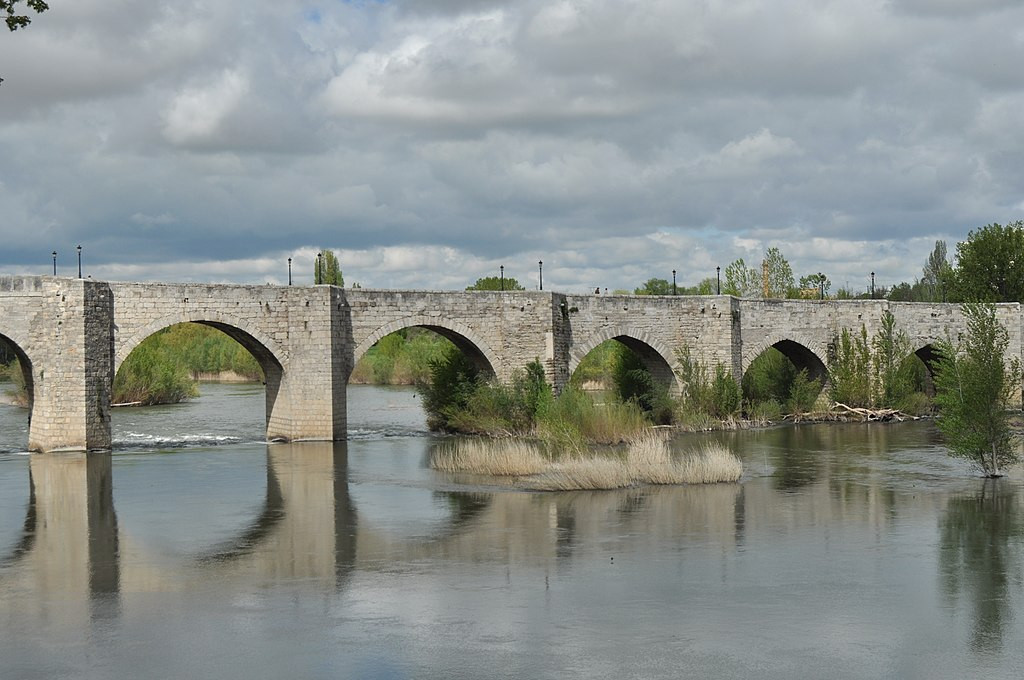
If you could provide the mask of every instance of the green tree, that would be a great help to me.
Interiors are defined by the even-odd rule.
[[[340,287],[344,287],[344,281],[339,261],[333,251],[326,249],[320,251],[314,265],[314,277],[315,283],[333,285]]]
[[[970,459],[977,463],[988,478],[1002,476],[1000,470],[1018,459],[1012,440],[1007,409],[1012,395],[1020,391],[1020,365],[1016,360],[1007,365],[1004,357],[1009,343],[1009,334],[996,317],[996,305],[989,303],[967,303],[961,307],[967,323],[967,333],[956,345],[949,339],[938,343],[939,356],[935,380],[936,394],[935,400],[939,410],[938,425],[946,439],[951,455]]]
[[[919,301],[933,302],[944,301],[946,290],[950,283],[952,273],[952,269],[947,259],[947,246],[945,241],[937,240],[933,249],[929,256],[923,269],[923,276],[919,283],[921,291]]]
[[[1018,221],[1004,226],[994,223],[970,232],[966,240],[957,244],[956,265],[953,275],[955,297],[958,302],[1015,302],[1024,301],[1024,222]]]
[[[814,297],[827,297],[832,284],[825,274],[819,272],[815,274],[811,274],[801,277],[799,284],[799,288],[801,292],[811,290],[815,291]]]
[[[495,291],[513,291],[526,290],[514,277],[500,277],[490,276],[488,277],[478,278],[476,282],[472,285],[467,287],[466,290]]]
[[[791,290],[796,287],[792,268],[778,247],[771,247],[766,252],[762,263],[763,295],[767,298],[785,298],[789,296]]]
[[[743,259],[739,258],[728,265],[725,270],[725,280],[722,287],[723,294],[746,298],[758,297],[761,293],[762,288],[761,275],[756,268],[747,268]]]
[[[672,284],[668,280],[657,278],[651,278],[642,285],[634,290],[634,295],[672,295]]]
[[[26,14],[19,14],[19,8],[16,6],[23,3],[26,9],[34,10],[38,14],[50,8],[44,0],[0,0],[0,9],[7,15],[5,19],[7,27],[11,31],[26,27],[31,21],[31,17]]]
[[[871,407],[871,355],[866,328],[862,325],[859,333],[852,332],[847,328],[843,328],[840,334],[834,338],[828,349],[829,374],[831,378],[831,396],[834,401],[856,407]]]
[[[696,286],[688,287],[681,287],[678,292],[683,295],[711,295],[716,294],[717,284],[717,279],[709,277],[700,281]]]
[[[879,406],[894,408],[911,390],[906,370],[902,370],[904,359],[910,354],[910,342],[905,332],[897,329],[895,317],[888,309],[882,313],[880,328],[871,341],[873,351],[872,362],[874,371],[874,403]]]

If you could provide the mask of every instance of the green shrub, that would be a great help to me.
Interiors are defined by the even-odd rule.
[[[114,378],[112,402],[117,403],[139,403],[143,405],[176,403],[198,395],[195,382],[191,377],[187,368],[178,362],[178,354],[164,339],[164,334],[155,334],[139,345],[122,364]]]
[[[792,385],[789,399],[786,404],[787,410],[792,413],[806,413],[814,410],[814,405],[821,392],[822,386],[820,381],[816,379],[809,379],[807,369],[803,369],[797,373]]]

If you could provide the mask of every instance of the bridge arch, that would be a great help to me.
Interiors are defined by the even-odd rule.
[[[27,394],[29,414],[28,419],[31,423],[32,415],[32,410],[35,405],[35,385],[33,375],[33,361],[25,350],[23,341],[19,342],[11,335],[0,333],[0,344],[4,344],[17,359],[18,361]]]
[[[182,323],[196,323],[216,328],[238,342],[253,355],[262,366],[266,363],[273,363],[279,368],[287,363],[287,354],[280,345],[246,320],[241,318],[213,310],[190,313],[185,312],[167,315],[153,320],[137,330],[126,339],[116,344],[114,370],[115,374],[129,354],[148,337],[165,328]]]
[[[245,320],[215,311],[207,311],[202,313],[178,313],[158,318],[140,328],[126,340],[115,345],[114,376],[133,350],[154,333],[179,323],[195,323],[208,326],[221,331],[243,346],[254,357],[264,373],[265,389],[266,423],[269,430],[274,409],[282,383],[287,356],[279,345]]]
[[[676,374],[674,353],[660,341],[644,331],[625,326],[618,326],[603,329],[594,333],[580,344],[574,344],[570,353],[569,376],[573,375],[583,359],[600,344],[609,340],[618,341],[637,354],[656,382],[668,388],[675,395],[681,388]]]
[[[815,343],[797,333],[787,332],[779,332],[771,335],[743,351],[741,369],[745,373],[756,358],[771,347],[778,350],[791,361],[798,371],[806,368],[809,379],[820,379],[823,385],[827,384],[830,378],[826,362],[822,357],[820,352],[813,349]]]
[[[504,367],[487,343],[470,327],[462,323],[425,315],[412,315],[383,325],[372,332],[356,346],[353,353],[350,371],[373,345],[388,335],[409,328],[417,327],[429,330],[449,340],[472,361],[477,368],[486,376],[502,376]]]

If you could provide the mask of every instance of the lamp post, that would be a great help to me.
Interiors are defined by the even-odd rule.
[[[875,274],[873,271],[870,273],[871,279],[871,287],[870,291],[871,299],[875,299]]]
[[[504,292],[504,266],[500,264],[500,290]]]
[[[825,276],[819,272],[818,276],[819,280],[820,295],[819,299],[822,300],[824,299],[824,288]]]
[[[672,294],[674,297],[677,293],[676,280],[676,271],[674,268],[672,271],[673,280],[672,287]]]
[[[290,256],[288,259],[288,285],[291,286],[292,284],[292,259]]]
[[[57,253],[55,250],[52,252],[53,272],[53,276],[56,276],[56,261]]]
[[[320,284],[322,279],[322,253],[318,251],[316,262],[314,275],[315,284]]]
[[[543,291],[543,264],[542,260],[538,260],[539,278],[539,290]]]
[[[721,294],[720,275],[721,267],[716,265],[716,274],[717,294],[719,295]]]
[[[81,254],[82,248],[79,244],[76,249],[77,250],[78,268],[78,278],[82,279],[81,258]]]

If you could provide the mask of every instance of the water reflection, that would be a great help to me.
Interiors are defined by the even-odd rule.
[[[1011,584],[1021,585],[1021,538],[1024,532],[1018,489],[1006,480],[983,480],[974,493],[949,498],[940,522],[941,549],[939,564],[945,596],[954,608],[962,599],[968,600],[971,608],[971,649],[977,653],[1001,652],[1005,636],[1004,631],[1012,615],[1012,599]]]
[[[5,575],[20,585],[58,598],[55,604],[48,597],[35,600],[37,612],[48,617],[59,612],[50,610],[51,604],[59,605],[60,617],[86,619],[109,615],[116,609],[120,578],[117,520],[114,510],[112,491],[111,458],[109,453],[51,453],[30,456],[29,479],[30,493],[22,537],[14,551],[2,561],[9,570]]]

